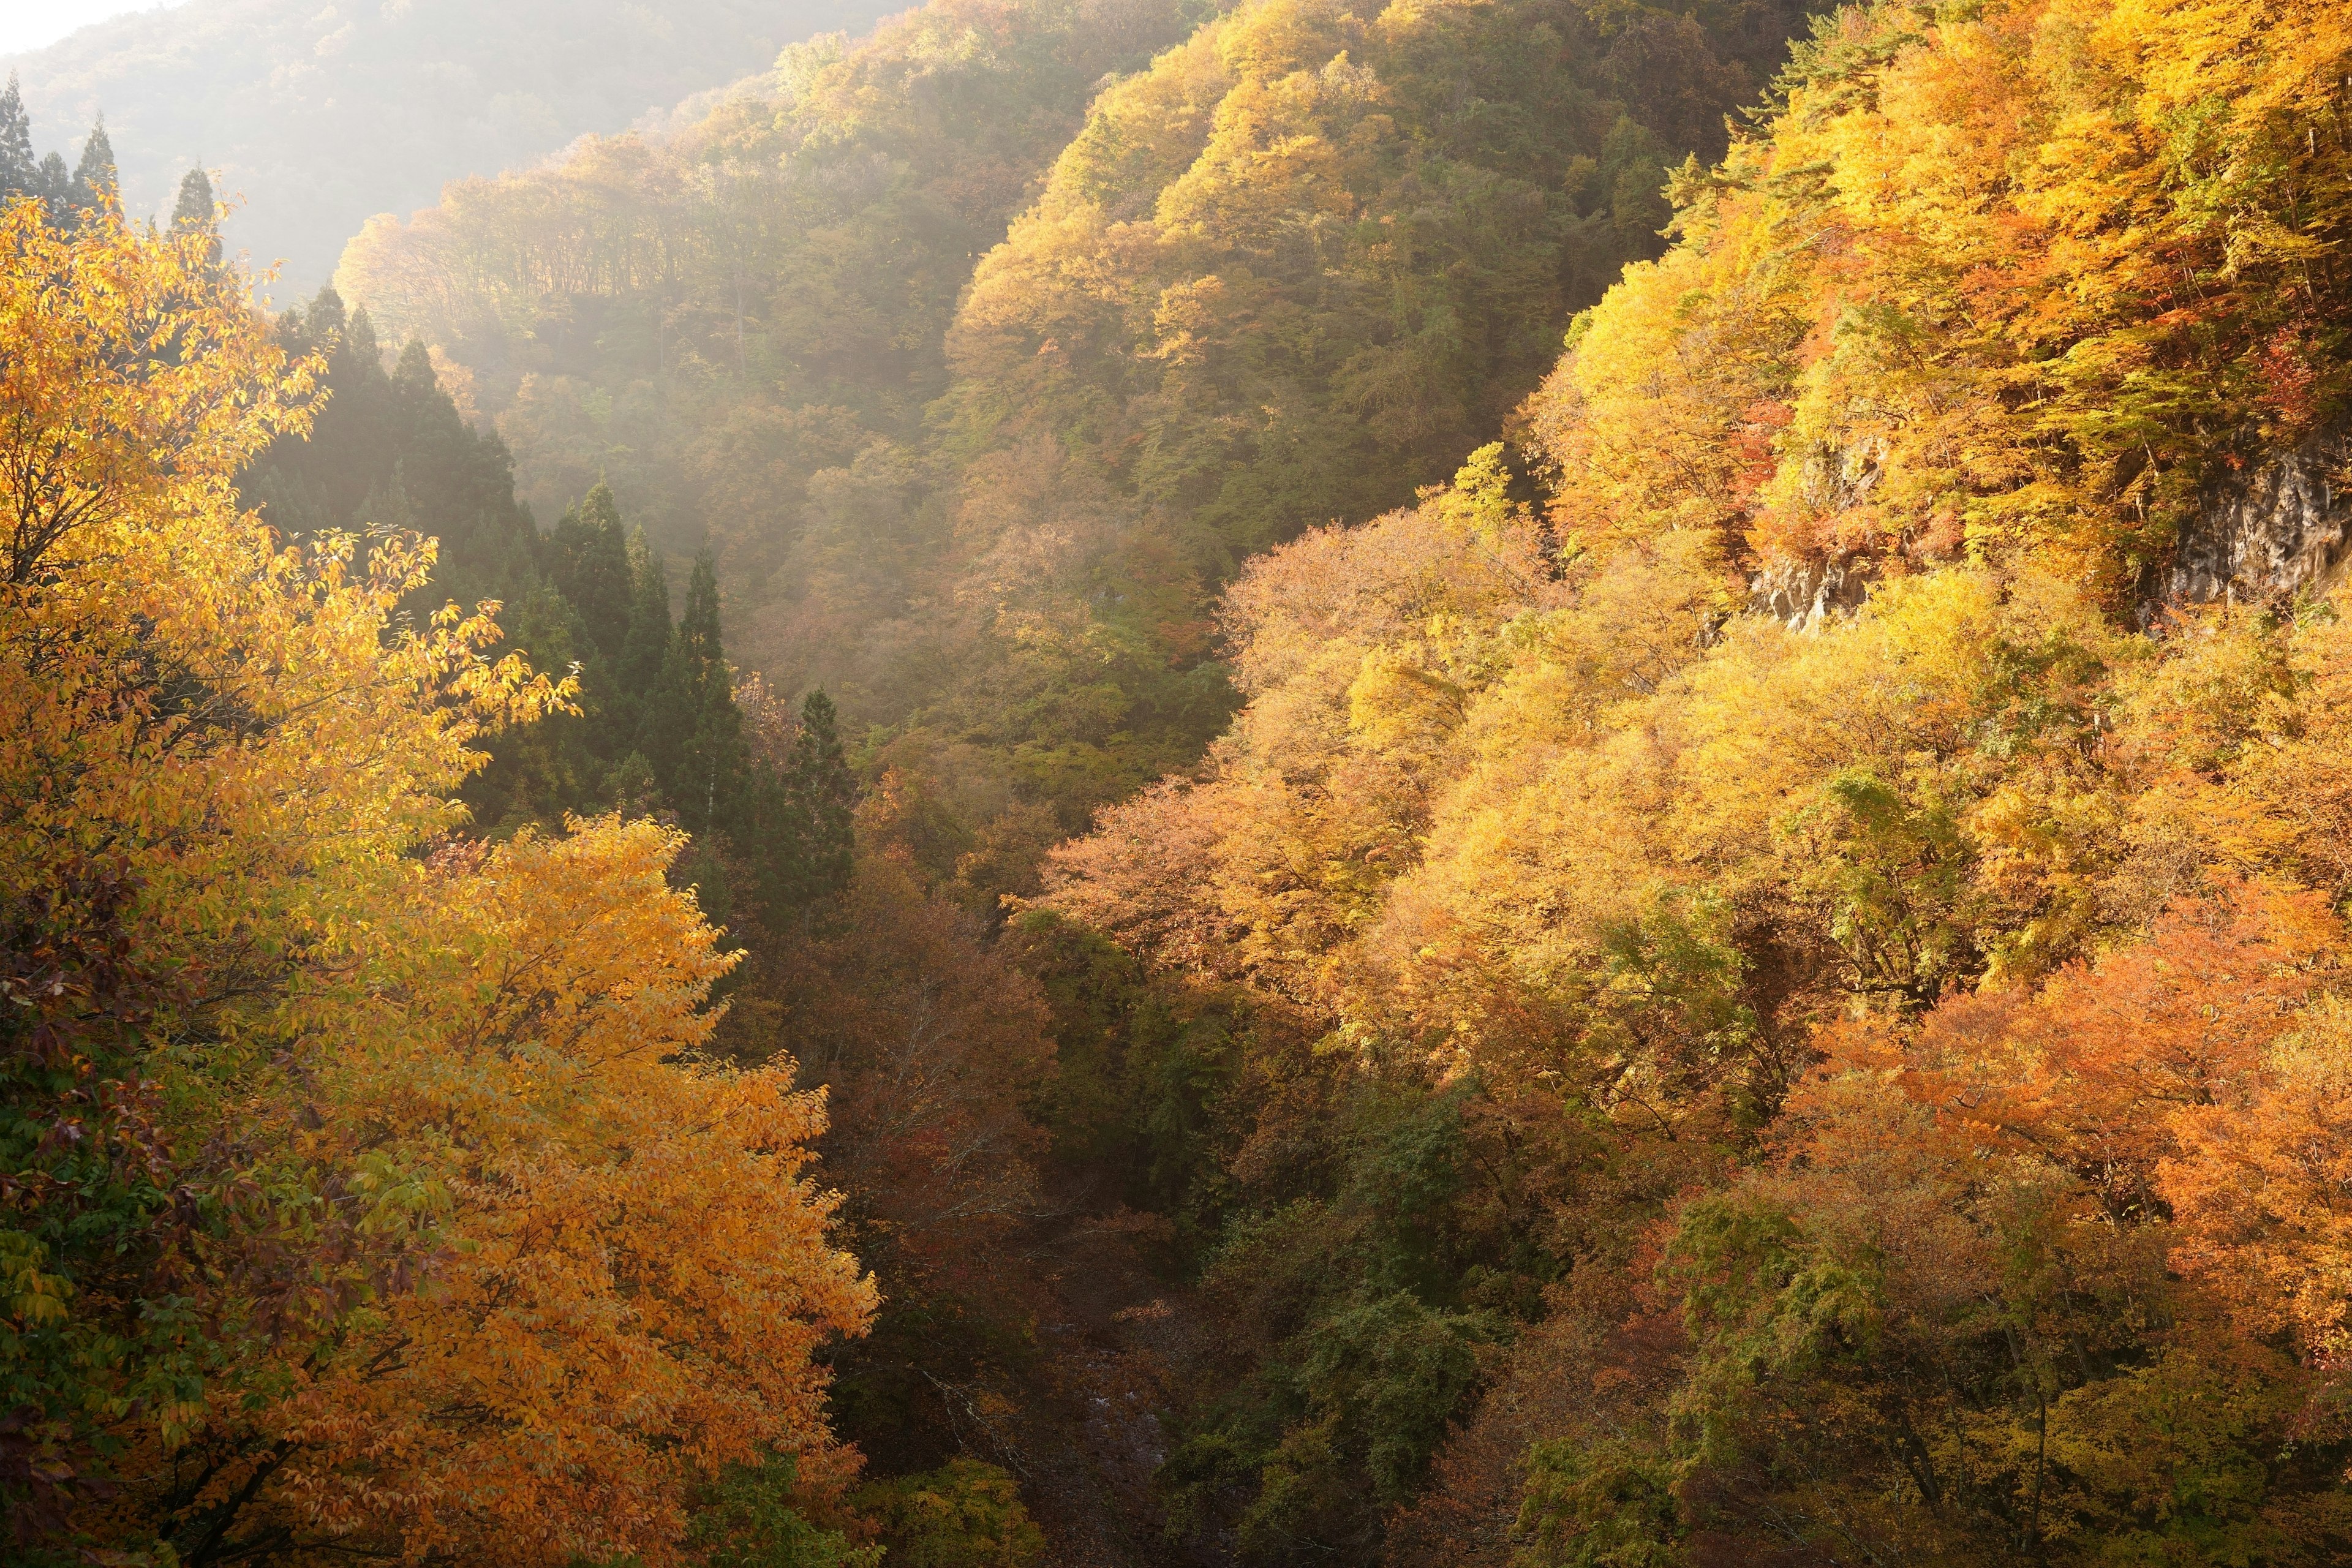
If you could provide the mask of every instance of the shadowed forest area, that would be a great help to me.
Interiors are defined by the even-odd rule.
[[[261,311],[200,169],[167,225],[125,219],[102,127],[75,166],[37,163],[20,97],[0,107],[0,1474],[15,1562],[185,1567],[368,1561],[588,1568],[1727,1568],[1735,1564],[2329,1564],[2352,1553],[2352,20],[2321,0],[1881,0],[1845,7],[1547,0],[934,0],[624,133],[367,222],[315,298]]]

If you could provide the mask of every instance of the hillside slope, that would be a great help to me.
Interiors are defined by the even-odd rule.
[[[1335,517],[1365,518],[1442,478],[1543,375],[1569,321],[1629,259],[1658,250],[1665,170],[1725,145],[1724,118],[1762,91],[1801,12],[1787,0],[1594,14],[1565,0],[1451,0],[1361,16],[1320,0],[1208,8],[1119,0],[936,1],[837,57],[794,51],[772,103],[729,103],[664,145],[599,140],[530,174],[464,184],[406,224],[375,223],[346,252],[339,284],[393,342],[419,332],[458,364],[515,453],[523,491],[543,515],[604,477],[658,544],[717,546],[742,658],[787,690],[822,684],[905,765],[945,782],[960,837],[1017,832],[1007,886],[1020,887],[1045,836],[1198,752],[1230,710],[1230,692],[1209,654],[1207,601],[1244,553]]]
[[[1384,1561],[1412,1565],[2340,1563],[2347,1551],[2344,1163],[2352,1134],[2347,990],[2352,600],[2344,592],[2352,30],[2339,7],[2278,0],[2226,13],[2179,0],[1998,0],[1850,8],[1824,20],[1780,81],[1786,101],[1710,170],[1677,179],[1674,247],[1624,271],[1516,424],[1532,487],[1490,446],[1414,507],[1256,557],[1222,605],[1244,710],[1202,767],[1118,806],[1049,863],[1047,905],[1016,929],[1077,974],[1109,974],[1085,944],[1105,933],[1157,970],[1157,990],[1099,1037],[1128,1100],[1087,1132],[1171,1121],[1153,1009],[1244,1012],[1191,1089],[1192,1171],[1158,1205],[1213,1231],[1202,1283],[1229,1336],[1172,1447],[1162,1489],[1268,1564],[1346,1548],[1366,1527],[1334,1503],[1353,1472],[1390,1503]]]
[[[226,231],[229,247],[287,262],[281,298],[312,290],[329,276],[343,241],[372,214],[427,205],[446,179],[527,165],[589,132],[615,132],[646,113],[767,67],[781,47],[825,29],[863,27],[888,8],[887,0],[678,0],[653,8],[619,0],[502,0],[491,5],[433,0],[318,5],[310,0],[194,0],[169,10],[139,12],[79,30],[53,46],[0,62],[18,74],[40,145],[72,153],[96,115],[104,111],[131,213],[168,212],[181,174],[200,163],[248,204]]]
[[[45,1009],[0,1084],[0,1390],[31,1347],[45,1429],[0,1419],[0,1501],[125,1430],[134,1486],[88,1490],[92,1548],[190,1541],[185,1566],[435,1554],[504,1568],[836,1563],[966,1568],[2322,1567],[2352,1550],[2352,14],[2332,0],[1872,0],[1797,25],[1774,0],[1663,10],[1559,0],[934,0],[862,39],[789,48],[743,91],[364,229],[318,300],[264,337],[205,242],[22,206],[0,282],[0,499],[31,521],[0,554],[0,818],[19,885],[68,890],[0,912],[0,988]],[[800,1314],[728,1270],[775,1256],[724,1203],[741,1153],[798,1150],[878,1300],[831,1288]],[[118,301],[142,253],[163,298],[220,299],[225,432],[169,469],[190,335]],[[571,1070],[572,994],[644,1070],[824,1093],[823,1128],[707,1116],[670,1079]],[[105,1109],[50,1041],[167,1079],[155,1141],[135,1100],[100,1127],[160,1176],[121,1173],[51,1107]],[[137,1388],[194,1385],[173,1294],[192,1279],[222,1347],[195,1444],[152,1428]],[[135,533],[73,548],[72,421],[100,431]],[[751,1333],[782,1326],[784,1391],[736,1416]],[[39,357],[110,310],[154,335]],[[228,500],[241,497],[325,552],[305,570]],[[675,617],[664,551],[700,542]],[[540,955],[549,913],[598,942]],[[504,603],[425,621],[440,594]]]

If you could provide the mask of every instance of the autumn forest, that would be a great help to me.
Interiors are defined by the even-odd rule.
[[[128,211],[109,135],[0,105],[0,1558],[32,1568],[2315,1568],[2352,1555],[2352,13],[2322,0],[937,0],[791,46],[762,73],[368,222],[298,300],[233,242],[242,194],[190,167],[171,212]]]

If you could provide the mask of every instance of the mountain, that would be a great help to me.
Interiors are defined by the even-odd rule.
[[[1802,12],[1788,0],[1749,0],[1688,16],[1646,5],[1595,16],[1564,0],[1391,6],[1371,19],[1317,0],[1213,9],[1129,0],[936,1],[842,52],[789,50],[761,104],[730,101],[667,140],[593,139],[528,174],[458,183],[407,222],[373,222],[345,251],[337,286],[390,342],[432,343],[515,453],[520,487],[540,516],[553,516],[603,478],[661,549],[716,548],[741,658],[784,690],[825,688],[856,732],[887,732],[908,766],[937,754],[973,831],[1047,811],[1070,830],[1096,805],[1198,756],[1230,711],[1208,601],[1244,554],[1335,517],[1366,519],[1443,479],[1541,380],[1576,310],[1592,304],[1626,260],[1657,252],[1667,169],[1724,150],[1726,116],[1763,91]]]
[[[362,230],[309,304],[265,317],[194,209],[163,231],[103,211],[107,145],[44,167],[0,103],[0,1509],[25,1568],[305,1568],[361,1559],[506,1568],[2244,1568],[2352,1563],[2352,6],[2325,0],[1870,0],[1810,17],[1775,0],[930,0],[875,29],[783,47],[772,68]]]
[[[51,47],[0,61],[18,75],[41,150],[57,147],[68,160],[101,111],[119,160],[126,207],[138,216],[168,210],[183,173],[201,163],[244,209],[227,225],[226,242],[264,264],[282,258],[281,291],[308,293],[330,275],[343,242],[372,214],[427,205],[447,179],[530,164],[588,132],[615,132],[645,115],[766,67],[782,46],[831,28],[863,28],[890,7],[881,0],[673,0],[656,7],[618,0],[383,0],[317,5],[310,0],[198,0],[172,9],[139,12],[79,30]]]

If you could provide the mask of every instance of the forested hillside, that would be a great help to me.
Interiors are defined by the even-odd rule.
[[[104,115],[121,159],[126,208],[134,215],[168,214],[184,172],[203,167],[244,205],[227,225],[227,243],[265,265],[284,258],[287,288],[306,294],[329,279],[342,243],[373,214],[425,206],[447,179],[530,165],[586,132],[612,133],[691,94],[719,89],[768,65],[781,47],[835,28],[864,28],[889,7],[881,0],[667,0],[656,6],[598,0],[312,4],[306,0],[189,0],[125,14],[0,64],[18,76],[33,119],[61,143]]]
[[[1243,997],[1262,1030],[1230,1056],[1192,1200],[1217,1219],[1202,1281],[1229,1335],[1162,1486],[1179,1511],[1232,1516],[1241,1554],[1269,1562],[1370,1549],[1349,1485],[1387,1505],[1391,1563],[2326,1562],[2352,1540],[2341,1388],[2352,1051],[2343,1017],[2347,628],[2336,602],[2346,454],[2347,27],[2331,7],[2121,4],[1842,11],[1796,57],[1780,111],[1712,170],[1676,177],[1674,249],[1627,269],[1513,426],[1539,492],[1524,500],[1494,447],[1410,510],[1313,535],[1255,562],[1224,601],[1223,627],[1247,707],[1197,773],[1154,787],[1056,855],[1033,933],[1096,930],[1154,963],[1163,995]]]
[[[936,0],[860,39],[810,45],[660,138],[612,138],[359,235],[331,290],[265,320],[194,198],[162,234],[122,222],[102,167],[9,175],[0,367],[0,1493],[29,1561],[1022,1568],[1068,1565],[2328,1564],[2352,1556],[2352,24],[2324,0],[1887,0],[1839,9],[1404,0],[1362,14],[1318,0]]]
[[[1029,0],[1018,5],[929,5],[835,60],[816,49],[787,53],[771,105],[739,100],[661,148],[623,139],[530,176],[462,185],[405,226],[374,226],[347,253],[340,285],[397,338],[417,331],[443,348],[516,452],[524,491],[544,510],[603,477],[664,547],[716,544],[746,660],[783,689],[824,684],[856,726],[891,725],[907,764],[953,749],[957,762],[933,767],[966,831],[1038,837],[1082,825],[1086,810],[1198,753],[1231,702],[1209,653],[1207,601],[1244,552],[1339,515],[1364,517],[1438,479],[1536,384],[1572,310],[1591,302],[1625,258],[1655,250],[1665,166],[1722,147],[1724,115],[1759,91],[1797,12],[1755,5],[1694,19],[1639,6],[1599,21],[1564,3],[1392,8],[1370,22],[1327,5],[1260,6],[1205,20],[1154,0]]]

